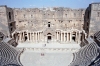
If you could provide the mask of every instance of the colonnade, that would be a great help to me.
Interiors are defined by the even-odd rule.
[[[43,32],[18,32],[18,38],[19,36],[18,41],[21,42],[26,42],[24,41],[33,42],[37,42],[41,41],[41,39]]]
[[[63,43],[70,42],[74,42],[72,41],[79,43],[86,38],[86,33],[82,31],[70,31],[72,32],[64,31],[57,31],[56,30],[55,35],[53,34],[55,36],[52,36],[52,34],[51,35],[51,39],[52,37],[51,41],[52,41],[61,42],[59,43],[65,42]],[[48,37],[47,39],[48,35],[44,35],[42,31],[34,32],[30,32],[22,31],[24,32],[19,31],[21,32],[17,32],[18,37],[17,41],[20,42],[24,42],[28,41],[29,42],[34,42],[32,43],[37,42],[47,42],[48,41]],[[47,34],[48,34],[48,33],[47,32]],[[54,40],[54,39],[55,39],[56,40]]]
[[[56,32],[56,37],[57,41],[64,42],[72,42],[73,41],[79,43],[86,38],[86,33],[85,33],[81,31],[71,32],[63,31],[59,32],[60,31]]]

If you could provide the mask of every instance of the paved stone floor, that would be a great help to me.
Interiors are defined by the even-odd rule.
[[[21,48],[26,48],[23,53],[22,53],[20,57],[21,63],[25,66],[68,66],[71,62],[73,59],[73,52],[71,50],[72,48],[77,49],[81,48],[80,47],[79,44],[76,43],[72,44],[65,44],[51,43],[45,45],[44,43],[39,44],[27,43],[18,43],[20,44],[16,47]],[[49,48],[47,49],[52,48],[52,49],[55,48],[61,48],[59,49],[66,48],[70,50],[65,51],[67,50],[61,51],[63,50],[59,51],[52,51],[54,50],[50,51],[48,50],[47,52],[46,48]],[[28,48],[42,48],[46,50],[35,51],[37,50],[30,49],[26,49]]]
[[[19,43],[17,47],[20,48],[80,48],[80,45],[76,43],[66,43],[68,44],[64,43],[66,44],[54,43],[31,43],[25,42],[23,43]]]
[[[21,55],[20,59],[23,65],[26,66],[68,66],[71,62],[73,58],[73,56],[71,52],[63,52],[57,53],[59,52],[55,53],[51,53],[47,52],[49,53],[43,52],[39,52],[29,51],[25,50],[27,51],[23,51],[25,52]]]

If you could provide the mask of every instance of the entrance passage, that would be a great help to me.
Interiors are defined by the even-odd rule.
[[[74,37],[73,35],[72,40],[75,41],[75,36]]]
[[[75,43],[76,37],[76,32],[73,32],[72,37],[72,39]]]
[[[51,40],[51,36],[48,36],[48,40]]]
[[[27,36],[25,36],[25,40],[24,41],[28,40],[27,39]]]
[[[53,34],[49,33],[47,35],[47,43],[50,43],[52,40],[52,35]]]

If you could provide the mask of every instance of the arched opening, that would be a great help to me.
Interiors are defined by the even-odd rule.
[[[81,36],[80,41],[82,41],[82,33],[80,34]]]
[[[9,20],[11,20],[11,12],[9,12]]]
[[[52,39],[52,35],[53,34],[49,33],[47,35],[47,43],[49,43]]]
[[[27,34],[28,33],[24,32],[24,41],[27,41],[28,37],[27,38]]]
[[[15,32],[12,36],[17,43],[19,39],[19,33]]]
[[[28,40],[27,39],[27,36],[26,35],[24,41]]]
[[[16,34],[17,34],[16,32],[13,36],[16,41]]]
[[[46,34],[49,35],[53,35],[50,33]]]
[[[50,22],[48,22],[48,27],[50,27]]]
[[[48,40],[51,40],[51,36],[48,36]]]
[[[75,36],[74,37],[73,35],[72,40],[75,41]]]
[[[76,32],[73,32],[72,35],[72,39],[75,43],[76,37]]]

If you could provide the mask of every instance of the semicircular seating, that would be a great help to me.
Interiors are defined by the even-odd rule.
[[[0,42],[0,52],[1,60],[0,61],[2,65],[1,66],[14,66],[14,64],[17,66],[22,66],[22,64],[21,64],[19,59],[20,55],[20,53],[16,50],[18,49],[16,49],[12,46],[4,42]],[[11,65],[11,64],[12,64],[13,65]]]
[[[70,66],[100,66],[100,31],[96,32],[92,38],[90,39],[92,40],[86,40],[90,43],[87,43],[87,45],[85,44],[86,45],[82,47],[78,52],[73,54],[74,57],[72,63],[71,61]],[[90,41],[91,42],[89,42],[89,41]],[[83,41],[83,43],[84,43],[84,42]]]
[[[98,48],[99,48],[97,44],[95,43],[97,42],[93,42],[93,43],[86,45],[80,49],[77,53],[74,53],[74,58],[71,64],[69,65],[72,66],[87,66],[91,64],[91,62],[95,60],[95,59],[98,55]]]

